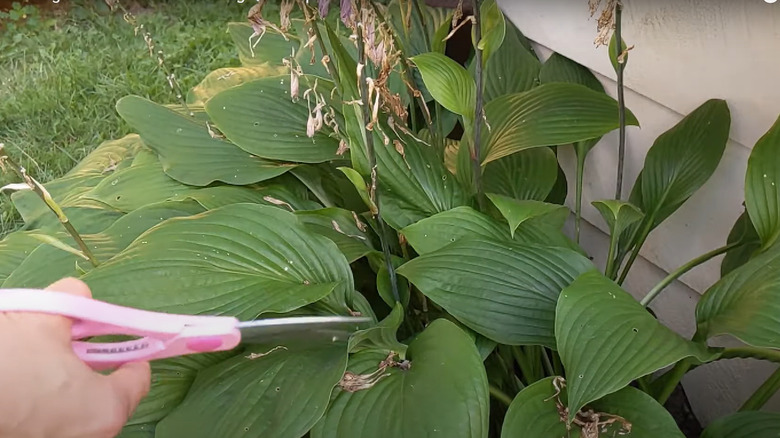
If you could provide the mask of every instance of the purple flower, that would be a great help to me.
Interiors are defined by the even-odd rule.
[[[353,11],[352,4],[352,0],[340,0],[340,17],[342,21],[345,25],[350,26],[353,20],[352,19]]]
[[[330,0],[318,0],[319,13],[322,18],[325,18],[328,14],[330,2]]]

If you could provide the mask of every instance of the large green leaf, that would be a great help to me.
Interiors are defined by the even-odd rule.
[[[774,245],[768,250],[756,256],[740,267],[730,272],[706,291],[697,305],[696,313],[699,335],[707,338],[721,334],[730,334],[751,345],[759,347],[780,348],[780,322],[777,317],[780,313],[780,272],[777,268],[777,264],[780,259],[780,245]]]
[[[446,169],[439,154],[434,148],[421,143],[413,137],[399,132],[400,143],[403,149],[403,155],[392,147],[383,147],[379,141],[374,141],[377,146],[376,152],[378,180],[377,188],[380,195],[380,204],[383,218],[392,228],[399,229],[437,213],[449,210],[456,207],[470,204],[470,200],[462,187]],[[394,134],[387,126],[383,124],[386,133]]]
[[[645,393],[634,388],[629,387],[591,403],[590,407],[596,412],[600,413],[600,421],[605,422],[617,416],[622,417],[630,426],[630,433],[626,428],[620,420],[597,428],[600,436],[609,437],[625,435],[634,438],[684,438],[673,418],[666,409]],[[582,427],[573,424],[570,432],[565,425],[555,404],[559,401],[565,405],[567,391],[563,386],[559,394],[553,383],[554,377],[548,377],[525,388],[515,397],[506,415],[501,435],[502,438],[559,438],[567,436],[579,436]]]
[[[498,242],[512,241],[524,244],[535,244],[568,248],[570,244],[562,233],[552,227],[530,221],[523,222],[512,236],[507,225],[496,220],[469,207],[464,206],[451,209],[422,220],[401,230],[401,232],[418,254],[427,254],[440,249],[462,238],[481,238]]]
[[[99,218],[103,212],[92,211],[98,207],[83,200],[82,195],[112,174],[130,165],[136,153],[144,148],[143,143],[137,134],[129,134],[121,138],[104,142],[62,177],[46,182],[44,186],[53,198],[66,213],[80,233],[88,233],[101,231],[95,226],[109,225]],[[11,198],[16,208],[29,228],[39,228],[55,226],[59,232],[61,228],[56,218],[39,196],[31,191],[21,191],[13,194]],[[87,223],[73,219],[75,215],[91,217]],[[112,222],[116,215],[111,215]],[[93,216],[89,213],[99,213]]]
[[[99,262],[105,262],[127,247],[133,240],[153,226],[167,219],[174,217],[188,216],[199,213],[204,210],[200,205],[192,201],[186,202],[166,202],[148,205],[125,215],[105,230],[95,234],[83,234],[82,238]],[[75,254],[50,245],[41,245],[34,249],[1,285],[7,288],[43,288],[64,277],[80,275],[78,269],[92,269],[91,265]],[[79,249],[75,241],[68,235],[60,235],[61,242],[75,251]]]
[[[317,163],[337,159],[338,140],[328,135],[330,128],[325,127],[311,138],[307,136],[307,123],[309,112],[306,99],[302,98],[295,102],[291,100],[289,75],[258,79],[226,90],[212,97],[206,104],[206,111],[214,123],[227,138],[242,149],[256,156],[268,159],[304,163]],[[333,84],[325,79],[304,75],[300,77],[301,97],[308,86],[313,86],[317,81],[317,93],[325,99],[329,99]],[[311,109],[314,110],[315,97],[311,95]],[[329,105],[322,110],[323,114],[328,111]]]
[[[499,343],[515,345],[542,345],[555,348],[554,326],[555,307],[560,291],[581,274],[593,268],[592,263],[580,254],[567,249],[493,241],[484,239],[468,239],[464,238],[440,249],[412,260],[398,269],[398,273],[409,279],[425,295],[473,330]]]
[[[419,70],[426,87],[436,101],[448,110],[465,117],[468,120],[473,120],[474,116],[476,97],[476,84],[466,69],[456,62],[443,54],[434,52],[417,55],[411,59]]]
[[[140,426],[159,421],[176,408],[184,399],[199,371],[207,367],[225,360],[236,354],[235,352],[223,352],[225,353],[189,355],[151,362],[152,375],[150,392],[144,398],[134,412],[132,417],[128,421],[126,426]]]
[[[7,279],[28,256],[38,247],[43,243],[34,237],[35,232],[18,231],[9,234],[0,241],[0,284]]]
[[[537,85],[541,64],[535,54],[531,51],[526,38],[511,21],[505,21],[505,35],[504,40],[497,52],[488,59],[485,75],[485,84],[484,97],[486,102],[505,95],[527,91]]]
[[[182,183],[197,186],[206,186],[217,181],[237,185],[245,185],[273,178],[291,169],[291,165],[272,162],[257,157],[246,152],[228,141],[213,137],[203,124],[151,101],[137,96],[126,96],[118,101],[116,105],[117,111],[124,120],[139,132],[147,146],[157,152],[166,174]]]
[[[539,79],[542,84],[553,83],[564,83],[581,84],[595,91],[604,92],[604,87],[592,72],[592,71],[580,64],[558,53],[553,53],[545,62],[541,67],[539,74]]]
[[[171,178],[164,173],[162,165],[158,162],[151,162],[132,166],[118,171],[109,177],[103,180],[91,190],[83,195],[84,198],[104,203],[114,209],[124,212],[132,211],[149,204],[184,196],[197,191],[197,187],[185,185]]]
[[[569,209],[564,206],[532,200],[520,200],[496,194],[486,194],[490,200],[502,214],[509,224],[510,232],[513,236],[517,228],[524,222],[534,219],[551,225],[556,228],[561,229],[569,215]]]
[[[727,244],[734,244],[739,243],[740,245],[729,250],[725,255],[721,263],[721,277],[725,276],[732,271],[748,262],[752,256],[756,254],[761,248],[761,240],[751,221],[747,211],[745,211],[739,217],[733,226],[727,238]]]
[[[326,410],[331,393],[343,374],[347,364],[347,348],[342,342],[331,345],[312,346],[307,348],[295,345],[278,347],[274,345],[256,346],[241,355],[200,371],[184,401],[168,416],[158,424],[155,438],[178,438],[184,436],[191,438],[223,436],[237,437],[241,436],[291,438],[300,438],[320,419]]]
[[[582,275],[562,292],[557,304],[555,319],[555,335],[559,352],[568,377],[568,404],[570,412],[575,412],[588,403],[619,390],[635,379],[647,375],[685,358],[694,357],[701,361],[711,360],[714,356],[704,346],[687,341],[658,321],[628,293],[597,271],[593,270]]]
[[[764,248],[771,246],[780,236],[780,185],[780,116],[772,127],[755,145],[750,155],[745,180],[745,203],[748,213],[757,233],[760,237]]]
[[[389,374],[371,388],[355,392],[337,391],[325,416],[311,432],[312,438],[386,438],[426,436],[441,436],[451,438],[488,438],[489,405],[487,376],[478,352],[471,339],[453,323],[440,319],[433,322],[410,344],[407,355],[411,362],[410,369],[388,368],[383,374]],[[385,352],[363,351],[351,357],[348,370],[359,375],[376,371],[380,362],[386,358]]]
[[[410,4],[393,0],[388,3],[389,18],[394,30],[403,43],[405,56],[414,56],[418,54],[433,51],[437,43],[435,39],[437,31],[443,27],[448,26],[451,16],[451,11],[446,8],[432,7],[421,2],[419,6],[422,13],[422,17],[413,11],[408,22],[410,26],[407,30],[404,24],[408,15],[407,9]]]
[[[713,99],[704,103],[672,128],[659,136],[647,154],[641,176],[641,203],[636,204],[646,215],[644,222],[650,222],[650,227],[655,227],[675,211],[697,190],[708,180],[718,165],[725,149],[728,138],[731,120],[728,105],[724,100]]]
[[[369,234],[367,226],[349,211],[333,207],[325,209],[297,212],[298,219],[311,231],[326,237],[335,243],[347,259],[351,263],[361,258],[370,252],[376,250],[373,243],[373,236]]]
[[[294,215],[278,208],[251,204],[236,204],[209,211],[195,216],[168,220],[138,237],[130,246],[115,257],[87,274],[84,278],[98,298],[124,305],[161,311],[197,314],[227,314],[243,319],[254,318],[265,312],[283,313],[306,305],[326,297],[335,305],[342,307],[351,302],[352,276],[347,261],[330,240],[307,231]]]
[[[227,67],[217,69],[211,72],[196,86],[190,90],[187,96],[187,103],[190,105],[203,105],[212,97],[222,91],[265,76],[276,76],[284,73],[283,69],[278,67],[250,66],[248,67]]]
[[[483,173],[483,185],[486,192],[495,193],[521,200],[529,200],[544,201],[552,190],[557,178],[557,158],[550,148],[531,148],[488,163]]]
[[[746,411],[733,414],[716,420],[709,424],[702,434],[700,438],[777,438],[780,434],[780,414],[773,412],[751,411]]]
[[[599,137],[618,128],[618,107],[616,101],[603,93],[597,92],[579,84],[553,83],[538,86],[530,91],[503,96],[492,101],[485,105],[485,112],[492,129],[486,129],[482,139],[483,147],[482,157],[483,165],[516,152],[535,147],[567,144]],[[635,117],[628,109],[626,115],[626,125],[639,125]]]

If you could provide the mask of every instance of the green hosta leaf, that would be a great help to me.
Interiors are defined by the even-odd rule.
[[[105,230],[95,234],[83,234],[82,238],[99,262],[105,262],[127,247],[132,241],[145,231],[164,220],[174,217],[188,216],[202,212],[203,208],[195,202],[166,202],[148,205],[125,215]],[[60,232],[56,237],[60,245],[49,244],[37,246],[3,283],[3,287],[40,288],[45,287],[61,278],[69,276],[79,276],[78,268],[91,269],[91,265],[78,254],[80,250],[75,241],[67,234]]]
[[[453,60],[440,53],[431,52],[418,55],[411,59],[420,71],[425,85],[435,100],[448,110],[465,117],[468,120],[473,120],[474,116],[476,93],[476,84],[466,69]]]
[[[463,189],[443,165],[441,156],[433,147],[422,144],[412,136],[400,136],[403,155],[392,147],[378,147],[376,151],[378,180],[377,188],[379,192],[383,218],[393,229],[399,229],[439,212],[446,211],[456,207],[469,204],[470,200]],[[388,126],[382,125],[386,133],[392,133]]]
[[[550,148],[531,148],[488,163],[483,174],[484,191],[502,195],[521,200],[529,200],[544,201],[551,191],[556,182],[558,165],[556,156]]]
[[[307,231],[294,215],[278,208],[249,204],[235,204],[187,218],[171,219],[141,235],[125,250],[83,277],[98,298],[124,305],[161,311],[196,314],[225,314],[248,320],[266,312],[281,313],[296,309],[328,296],[329,302],[343,307],[351,302],[352,276],[347,261],[330,240]],[[124,284],[122,288],[115,288],[118,283]]]
[[[780,272],[777,268],[777,264],[780,259],[780,245],[774,245],[766,251],[756,256],[740,267],[730,272],[706,291],[697,305],[696,315],[699,334],[707,338],[721,334],[730,334],[755,347],[780,348],[780,327],[777,323],[777,316],[780,311]]]
[[[569,214],[568,208],[564,206],[531,200],[519,200],[495,194],[487,194],[487,196],[498,209],[510,225],[510,232],[513,236],[517,228],[525,221],[536,218],[558,229],[562,228]]]
[[[445,247],[412,260],[398,269],[398,273],[409,279],[420,291],[463,323],[477,332],[499,343],[514,345],[542,345],[555,348],[554,326],[555,306],[559,293],[583,272],[594,268],[588,259],[573,251],[565,249],[474,239],[461,239]]]
[[[702,434],[700,438],[776,438],[780,432],[780,414],[772,412],[752,411],[740,412],[716,420],[709,424]]]
[[[567,198],[568,190],[568,182],[565,173],[556,158],[557,172],[557,177],[554,185],[550,193],[544,201],[550,203],[564,205]]]
[[[250,66],[248,67],[230,67],[217,69],[208,74],[199,84],[190,90],[187,96],[187,101],[188,105],[203,105],[212,97],[222,91],[262,77],[282,75],[286,69],[280,67]]]
[[[253,30],[250,24],[243,22],[240,23],[232,22],[228,24],[228,31],[238,51],[240,61],[245,66],[253,66],[275,67],[279,68],[280,72],[284,71],[282,61],[285,57],[289,57],[293,49],[299,51],[301,45],[301,41],[293,35],[287,35],[288,40],[273,30],[269,28],[260,41],[253,50],[250,48],[249,37],[253,34]],[[255,44],[257,37],[252,38],[252,44]]]
[[[481,39],[477,40],[477,36],[475,32],[475,28],[472,28],[472,40],[474,45],[483,52],[483,66],[486,66],[493,54],[499,50],[504,40],[506,31],[506,25],[504,15],[495,0],[487,0],[480,5],[480,13],[482,21],[481,26]]]
[[[126,426],[122,431],[116,438],[155,438],[155,433],[156,423],[144,423],[146,424]]]
[[[582,85],[561,83],[553,83],[539,86],[527,92],[503,96],[488,103],[485,107],[486,116],[491,126],[491,130],[486,130],[482,141],[485,146],[482,154],[483,165],[498,159],[529,148],[573,143],[599,137],[618,128],[618,107],[616,101],[603,93],[596,92]],[[628,109],[626,115],[626,125],[639,125],[635,117]]]
[[[419,4],[423,17],[421,22],[419,14],[412,12],[409,20],[410,28],[406,30],[404,24],[407,13],[408,3],[393,0],[388,4],[390,22],[396,33],[401,39],[404,45],[406,55],[411,56],[435,50],[433,46],[441,42],[437,40],[437,34],[442,40],[449,32],[449,28],[442,36],[438,30],[448,26],[451,20],[451,12],[447,8],[431,7],[423,3]]]
[[[553,384],[554,377],[548,377],[533,384],[522,390],[513,401],[506,415],[501,435],[502,438],[559,438],[567,436],[579,436],[582,428],[572,424],[572,431],[568,431],[556,407],[556,400],[566,403],[566,388],[556,397],[557,390]],[[684,438],[673,418],[666,409],[645,393],[632,387],[628,387],[589,404],[598,413],[620,416],[632,426],[628,434],[620,420],[599,428],[599,436],[609,437],[625,435],[637,438]],[[607,415],[601,415],[602,422],[611,418]]]
[[[723,154],[728,138],[731,118],[728,106],[724,100],[713,99],[706,102],[687,116],[675,126],[658,137],[648,153],[641,175],[641,203],[635,203],[646,215],[644,222],[650,222],[651,227],[655,227],[675,211],[697,190],[708,180],[718,165]]]
[[[610,62],[612,63],[613,68],[617,73],[618,69],[618,51],[616,50],[617,42],[616,34],[613,33],[608,47],[609,53]],[[625,40],[621,38],[621,53],[627,49],[627,46]],[[628,59],[628,54],[627,52],[623,58],[624,69],[627,65]]]
[[[440,319],[433,322],[410,344],[407,354],[412,366],[406,371],[391,367],[382,374],[390,374],[368,389],[355,392],[337,391],[326,415],[311,432],[312,438],[388,438],[439,435],[450,438],[487,438],[489,413],[488,384],[482,361],[472,340],[453,323]],[[366,374],[376,371],[379,363],[387,357],[383,352],[364,351],[351,357],[348,370],[357,374]]]
[[[727,239],[727,244],[740,242],[740,245],[728,251],[724,257],[721,264],[721,277],[725,276],[732,271],[748,262],[761,248],[761,240],[750,219],[746,210],[737,220],[731,230]]]
[[[289,438],[298,438],[304,435],[325,413],[331,393],[343,374],[347,363],[346,347],[343,343],[305,348],[294,346],[281,348],[271,345],[255,347],[242,355],[200,371],[184,401],[168,416],[158,424],[155,438],[176,438],[184,436],[192,438],[223,436],[245,436]],[[253,358],[253,354],[262,356]]]
[[[0,285],[13,272],[37,247],[41,246],[41,241],[33,236],[37,232],[18,231],[9,234],[0,241]]]
[[[367,231],[367,225],[361,221],[349,211],[333,207],[319,210],[303,211],[296,213],[300,221],[311,231],[332,240],[338,247],[350,263],[355,261],[375,250],[372,237]]]
[[[359,212],[365,211],[366,206],[351,181],[334,165],[330,163],[324,163],[316,165],[302,165],[297,167],[290,172],[293,175],[310,190],[323,205],[327,207],[333,207],[337,206],[349,210]]]
[[[537,85],[541,64],[537,57],[531,50],[526,38],[512,22],[505,20],[505,35],[503,43],[495,54],[488,59],[485,75],[485,86],[484,97],[486,102],[505,95],[527,91]]]
[[[499,242],[513,241],[517,243],[528,244],[535,244],[568,248],[573,245],[562,233],[553,226],[527,221],[521,224],[512,237],[507,225],[477,211],[469,207],[464,206],[451,209],[422,220],[401,230],[402,234],[419,254],[425,254],[433,252],[463,238],[479,238]]]
[[[235,352],[224,352],[226,353],[190,355],[151,362],[152,374],[151,388],[149,393],[142,401],[128,422],[126,426],[140,426],[161,420],[179,405],[184,399],[199,371],[234,356]]]
[[[206,126],[149,100],[136,96],[127,96],[118,101],[116,107],[119,114],[124,120],[140,133],[146,145],[159,154],[165,173],[181,183],[198,186],[206,186],[217,181],[237,185],[244,185],[270,179],[280,175],[291,169],[291,165],[272,162],[255,157],[227,141],[212,137]]]
[[[568,404],[570,412],[575,412],[588,403],[623,388],[635,379],[652,373],[687,357],[694,357],[702,362],[715,358],[704,346],[687,341],[659,322],[629,294],[600,273],[594,270],[581,276],[562,292],[558,301],[555,318],[555,333],[558,349],[568,377]]]
[[[301,99],[296,102],[291,101],[289,75],[258,79],[224,91],[211,98],[206,104],[206,111],[214,123],[227,138],[242,149],[256,156],[268,159],[304,163],[317,163],[337,159],[338,140],[327,135],[330,128],[325,127],[311,138],[307,137],[307,121],[309,114],[307,100],[301,97],[306,88],[317,82],[317,93],[328,100],[333,87],[332,83],[324,79],[306,75],[300,76]],[[311,95],[311,106],[313,111],[315,103]],[[322,110],[324,114],[331,107],[327,106]]]
[[[95,187],[83,195],[84,198],[104,203],[114,209],[124,212],[132,211],[146,205],[188,195],[198,190],[198,188],[182,184],[166,175],[163,170],[162,164],[156,163],[135,165],[118,171],[102,181]]]
[[[95,227],[110,224],[113,220],[107,223],[91,214],[98,207],[82,200],[82,195],[113,173],[126,167],[132,162],[135,154],[143,149],[143,143],[138,135],[130,134],[122,138],[104,142],[61,178],[55,179],[43,185],[69,217],[79,233],[88,233],[101,231]],[[57,231],[62,230],[59,222],[40,197],[31,191],[15,192],[11,198],[16,208],[29,228],[56,227]],[[89,222],[85,223],[75,220],[75,215],[91,217]],[[117,215],[110,215],[112,219],[116,219]]]
[[[593,206],[597,209],[608,225],[611,235],[617,238],[629,227],[642,219],[644,215],[637,207],[629,202],[625,202],[617,200],[601,200],[592,202]]]
[[[595,91],[604,92],[604,87],[592,72],[592,71],[580,64],[558,53],[553,53],[543,64],[539,73],[539,79],[542,84],[553,83],[564,83],[581,84]]]
[[[380,350],[388,354],[392,351],[398,354],[402,360],[405,356],[407,346],[399,342],[396,334],[404,318],[404,309],[402,303],[396,303],[391,312],[386,318],[373,327],[355,332],[349,340],[349,349],[350,353],[360,352],[366,350]]]
[[[760,236],[764,249],[775,243],[780,235],[780,185],[780,119],[779,117],[770,130],[756,143],[750,155],[745,182],[745,203],[748,213],[757,233]]]

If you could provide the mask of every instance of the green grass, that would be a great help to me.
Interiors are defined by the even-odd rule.
[[[120,137],[133,131],[115,112],[115,101],[128,94],[140,95],[161,103],[173,103],[177,101],[155,59],[151,58],[141,35],[134,35],[134,28],[123,19],[121,12],[110,12],[102,0],[96,0],[71,7],[65,15],[36,17],[37,10],[30,15],[34,19],[27,23],[17,23],[0,30],[0,143],[4,143],[8,152],[38,180],[45,182],[62,175],[103,141]],[[213,69],[240,64],[227,31],[227,21],[243,21],[249,6],[232,0],[177,1],[147,2],[145,11],[137,14],[138,23],[151,32],[158,49],[163,50],[168,67],[174,72],[185,93]],[[0,195],[0,236],[20,226],[20,220],[7,195]],[[0,183],[17,182],[12,175],[0,175]]]

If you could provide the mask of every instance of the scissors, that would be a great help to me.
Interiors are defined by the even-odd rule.
[[[251,321],[240,321],[236,318],[224,316],[199,316],[154,312],[116,305],[94,299],[54,291],[33,289],[0,289],[0,312],[32,312],[64,316],[73,320],[71,336],[74,353],[95,371],[112,369],[128,362],[154,360],[192,354],[232,350],[241,343],[308,342],[346,342],[353,332],[370,326],[372,319],[365,317],[330,316],[303,316],[263,319]],[[102,343],[79,341],[86,338],[106,335],[124,335],[140,338],[127,341]]]

